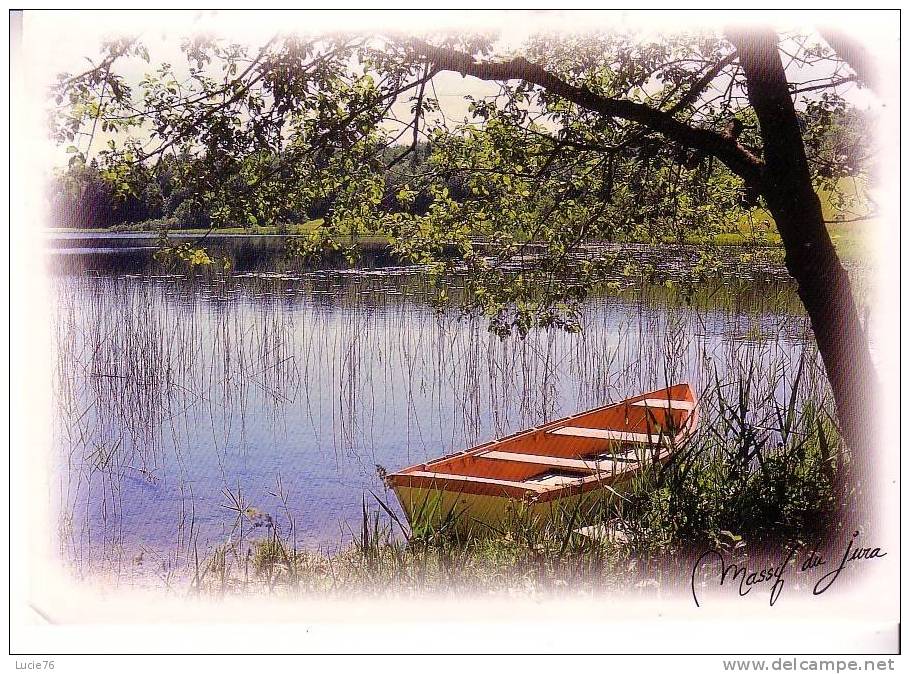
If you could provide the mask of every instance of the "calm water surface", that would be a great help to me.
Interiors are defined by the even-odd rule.
[[[200,556],[232,535],[232,498],[274,516],[280,524],[292,512],[300,545],[333,550],[348,543],[361,518],[363,498],[375,506],[371,492],[397,506],[377,475],[377,465],[392,470],[670,382],[691,381],[699,388],[739,363],[754,362],[765,371],[793,368],[809,337],[806,319],[795,307],[792,289],[775,269],[734,284],[705,286],[688,304],[662,288],[644,285],[589,300],[582,334],[537,331],[525,339],[500,339],[488,333],[483,320],[462,318],[457,311],[438,313],[427,301],[426,280],[417,269],[392,266],[380,255],[366,260],[364,268],[306,270],[247,252],[229,278],[189,278],[162,272],[139,245],[93,246],[89,254],[74,240],[67,254],[50,254],[54,294],[53,312],[56,481],[51,496],[59,516],[58,547],[66,561],[82,572],[129,568],[140,554],[145,569],[160,573],[187,565],[197,550]]]

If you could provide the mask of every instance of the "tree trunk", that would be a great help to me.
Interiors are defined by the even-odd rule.
[[[819,199],[813,188],[797,117],[778,49],[778,37],[772,30],[752,30],[729,36],[738,50],[747,82],[749,100],[757,115],[763,141],[765,167],[759,187],[775,220],[785,248],[787,269],[798,285],[798,293],[808,313],[833,394],[843,437],[853,451],[854,487],[858,487],[876,446],[877,418],[875,414],[877,383],[867,340],[860,322],[847,273],[840,262],[826,228]]]

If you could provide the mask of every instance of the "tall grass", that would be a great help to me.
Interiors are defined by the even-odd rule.
[[[617,514],[630,548],[644,553],[681,545],[714,545],[730,540],[779,545],[829,536],[847,495],[843,490],[849,460],[829,412],[834,408],[826,394],[820,372],[807,373],[806,359],[801,358],[795,374],[758,372],[752,363],[740,363],[724,383],[719,378],[703,392],[700,403],[704,419],[696,436],[661,469],[643,473]],[[783,402],[775,395],[781,377],[790,388]]]

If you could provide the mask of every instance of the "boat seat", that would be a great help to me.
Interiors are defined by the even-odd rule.
[[[690,411],[694,409],[695,404],[689,401],[675,400],[671,400],[656,398],[648,398],[631,403],[631,405],[636,406],[659,408],[675,410],[683,410]]]
[[[550,456],[498,451],[489,451],[478,456],[488,459],[512,461],[542,465],[557,468],[563,468],[593,472],[615,472],[617,463],[630,461],[621,459],[617,460],[602,458],[598,460],[590,460],[574,459]]]
[[[654,443],[658,441],[660,434],[655,432],[651,435],[644,433],[638,433],[585,427],[568,426],[547,431],[551,434],[591,438],[602,439],[645,444]]]
[[[527,483],[543,484],[550,486],[562,486],[577,485],[584,479],[585,475],[566,470],[554,469],[527,479]]]
[[[406,477],[410,476],[444,480],[487,484],[495,486],[513,487],[530,490],[536,492],[542,492],[547,490],[547,485],[516,481],[503,480],[473,476],[423,471],[413,471],[405,474],[401,477]]]

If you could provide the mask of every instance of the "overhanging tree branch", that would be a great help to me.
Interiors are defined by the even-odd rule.
[[[710,130],[691,126],[674,118],[672,114],[632,100],[611,98],[599,95],[585,88],[572,85],[539,66],[522,57],[500,62],[478,62],[469,54],[444,47],[438,47],[421,40],[412,40],[411,47],[420,55],[434,62],[439,70],[447,70],[489,81],[519,79],[539,86],[564,99],[590,111],[638,123],[684,146],[715,156],[749,184],[759,185],[762,174],[762,161],[727,135]]]
[[[852,82],[854,82],[859,78],[855,75],[850,75],[839,78],[832,78],[825,82],[826,83],[804,86],[794,84],[791,89],[791,95],[832,88]]]
[[[701,94],[723,69],[732,63],[737,58],[737,53],[734,51],[713,65],[687,92],[683,97],[668,110],[668,114],[674,115],[681,110],[695,102]]]

